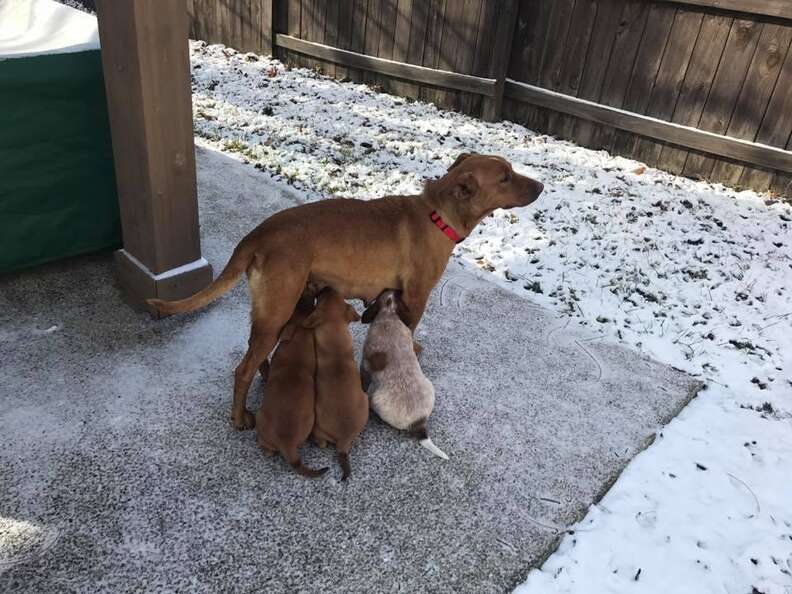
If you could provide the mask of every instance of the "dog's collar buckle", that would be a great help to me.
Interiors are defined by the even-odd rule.
[[[430,220],[447,236],[453,241],[458,244],[464,240],[464,237],[460,236],[451,226],[446,223],[437,211],[432,211],[430,215]]]

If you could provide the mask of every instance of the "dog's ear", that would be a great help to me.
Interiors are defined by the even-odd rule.
[[[323,323],[324,321],[322,312],[318,309],[315,309],[302,323],[302,327],[312,329],[317,327]]]
[[[282,342],[287,342],[291,341],[297,328],[297,324],[293,322],[288,322],[282,329],[279,336],[279,340]]]
[[[399,318],[405,325],[409,327],[411,323],[412,319],[411,313],[408,308],[404,302],[401,298],[401,291],[396,296],[396,312]]]
[[[361,320],[363,324],[370,324],[377,317],[379,309],[379,304],[376,298],[365,310],[362,316]]]
[[[479,185],[475,177],[472,172],[465,172],[458,176],[458,177],[454,182],[452,192],[455,198],[462,200],[467,200],[473,198],[478,193]]]
[[[349,322],[356,322],[361,320],[361,318],[356,311],[351,305],[347,304],[345,314],[346,320]]]
[[[471,154],[469,153],[461,153],[456,159],[453,164],[449,167],[447,171],[450,171],[456,167],[460,164],[467,158],[471,156]]]

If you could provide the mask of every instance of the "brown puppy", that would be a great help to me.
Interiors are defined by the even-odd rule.
[[[316,309],[303,323],[303,327],[314,329],[317,362],[316,375],[316,415],[313,436],[320,447],[325,447],[328,442],[336,444],[339,463],[342,468],[342,480],[346,480],[350,474],[348,455],[353,441],[363,429],[368,419],[369,407],[368,398],[361,388],[361,380],[354,357],[352,338],[348,328],[349,323],[361,319],[354,309],[342,299],[341,295],[332,289],[325,289],[319,296]]]
[[[303,465],[298,452],[299,446],[308,439],[314,426],[315,418],[315,386],[316,358],[313,331],[301,326],[314,309],[312,299],[302,298],[298,303],[292,316],[280,334],[280,342],[273,356],[266,385],[266,393],[256,417],[258,443],[267,456],[277,451],[297,472],[308,477],[318,477],[329,469],[316,470]]]
[[[147,302],[162,315],[191,311],[208,304],[231,289],[243,274],[247,273],[252,301],[251,328],[248,350],[236,371],[232,414],[234,425],[239,429],[252,428],[255,420],[245,405],[248,390],[256,369],[266,360],[306,283],[317,288],[332,287],[344,297],[372,301],[385,287],[401,290],[405,304],[411,313],[409,328],[414,331],[423,314],[430,292],[443,273],[456,242],[465,238],[482,219],[496,209],[524,206],[533,202],[543,190],[542,183],[514,172],[509,162],[499,157],[462,154],[442,178],[426,183],[422,194],[415,196],[392,196],[374,200],[338,199],[319,201],[284,210],[268,218],[240,242],[222,273],[210,286],[189,298],[173,302],[152,299]]]

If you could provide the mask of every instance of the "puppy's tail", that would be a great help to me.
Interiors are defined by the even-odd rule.
[[[236,249],[221,274],[207,287],[188,298],[175,301],[166,301],[159,299],[148,299],[147,303],[154,308],[161,315],[190,312],[203,307],[221,296],[233,288],[247,269],[253,257],[253,253],[243,247],[244,241]]]
[[[409,430],[412,436],[418,439],[420,445],[436,456],[445,460],[449,460],[449,457],[433,443],[433,441],[429,438],[426,425],[426,418],[419,420],[412,424]]]

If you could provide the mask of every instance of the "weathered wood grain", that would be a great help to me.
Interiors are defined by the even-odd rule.
[[[646,112],[665,50],[674,20],[676,8],[667,4],[655,2],[651,6],[648,14],[640,47],[632,70],[630,82],[623,106],[627,110],[642,114]],[[632,155],[639,139],[629,134],[622,132],[616,132],[611,151],[623,155]]]
[[[771,147],[683,126],[643,115],[604,106],[600,104],[565,95],[542,88],[508,80],[506,86],[506,95],[512,98],[530,102],[535,105],[586,119],[643,136],[733,159],[752,163],[772,169],[792,172],[792,153],[776,147]]]
[[[690,127],[697,127],[707,99],[733,21],[731,17],[720,15],[706,15],[703,19],[701,29],[687,70],[671,121]],[[687,151],[665,145],[657,162],[657,167],[675,173],[681,173],[688,155]]]
[[[758,44],[728,127],[726,131],[727,136],[753,141],[764,117],[772,94],[775,88],[792,39],[792,28],[766,23],[763,28]],[[712,179],[733,187],[738,184],[743,173],[743,166],[729,163],[716,163],[711,174]],[[792,89],[787,89],[788,94]]]
[[[734,19],[721,60],[699,123],[697,127],[703,130],[721,134],[726,132],[741,88],[746,77],[747,70],[755,51],[762,25],[754,21],[743,19]],[[711,157],[690,154],[683,170],[684,175],[695,178],[709,178],[715,161]]]
[[[281,34],[277,34],[275,43],[292,51],[302,53],[323,60],[331,61],[364,70],[419,82],[431,85],[491,96],[495,94],[495,83],[494,79],[488,79],[391,61],[330,47]]]
[[[673,114],[701,27],[703,16],[700,12],[678,9],[673,24],[653,87],[645,114],[663,120],[670,120]],[[664,145],[653,140],[642,139],[637,142],[632,157],[651,166],[655,166]]]

